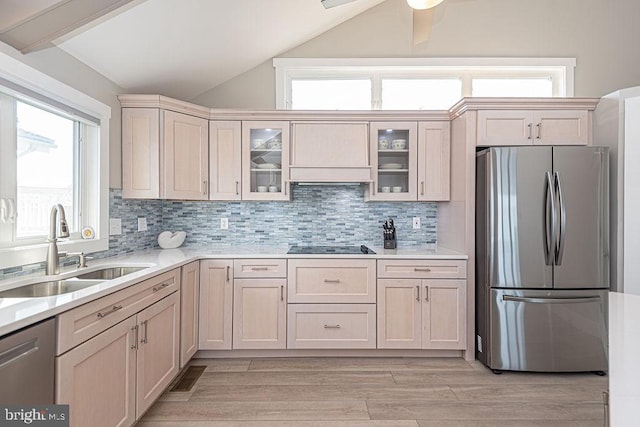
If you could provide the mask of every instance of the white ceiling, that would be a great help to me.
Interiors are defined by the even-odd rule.
[[[56,42],[59,47],[102,74],[130,93],[157,93],[185,100],[189,100],[230,79],[325,32],[337,25],[380,3],[385,0],[360,0],[330,9],[324,9],[319,0],[147,0],[77,33],[71,39]]]

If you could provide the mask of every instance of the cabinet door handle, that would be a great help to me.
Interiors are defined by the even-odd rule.
[[[148,320],[145,320],[141,322],[141,326],[145,327],[144,328],[143,337],[140,341],[141,344],[145,344],[148,343]]]
[[[432,270],[429,268],[423,268],[415,267],[414,270],[416,272],[429,272]]]
[[[536,125],[537,129],[537,134],[536,139],[541,139],[541,122],[540,122]]]
[[[283,301],[284,301],[284,287],[282,284],[280,287],[280,300]]]
[[[416,293],[417,291],[416,301],[420,302],[420,286],[416,286]]]
[[[131,329],[134,334],[134,338],[133,343],[130,347],[130,349],[135,350],[139,349],[138,348],[138,326],[136,323],[136,325],[131,328]]]
[[[239,192],[239,181],[237,181],[235,182],[236,186],[236,195],[237,195],[241,194]]]
[[[103,312],[98,312],[97,315],[98,318],[103,318],[110,314],[111,314],[123,308],[123,306],[121,305],[113,305],[111,309]]]
[[[324,283],[340,283],[340,279],[324,279]]]
[[[325,324],[324,327],[326,329],[339,329],[342,327],[338,324],[334,325],[329,325]]]
[[[258,266],[250,268],[254,271],[264,271],[268,270],[268,268],[267,266],[263,266],[257,267]]]
[[[531,140],[532,138],[532,123],[530,123],[526,126],[528,126],[528,135],[527,139]]]
[[[424,183],[425,185],[424,181],[421,181],[421,194],[423,197],[425,193],[424,192],[424,186],[425,188]]]
[[[171,282],[168,282],[164,283],[159,286],[153,287],[153,292],[157,292],[171,285]]]
[[[429,286],[425,286],[425,291],[424,300],[428,302],[429,300]]]
[[[207,185],[208,181],[207,180],[203,180],[203,195],[207,195],[208,191]]]
[[[230,266],[227,266],[226,269],[226,281],[229,282],[230,280]]]

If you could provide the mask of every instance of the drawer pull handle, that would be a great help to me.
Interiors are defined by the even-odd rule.
[[[171,283],[170,282],[166,282],[159,286],[155,287],[153,287],[153,292],[157,292],[171,285]]]
[[[123,306],[121,305],[114,305],[110,310],[102,312],[98,312],[97,315],[98,318],[103,318],[110,314],[111,314],[123,308]]]
[[[429,272],[432,270],[429,268],[420,268],[416,267],[415,269],[414,267],[414,271],[419,272]]]
[[[416,286],[417,295],[416,297],[416,301],[420,302],[420,286],[418,286],[420,285]]]
[[[340,279],[324,279],[324,283],[340,283]]]
[[[265,271],[269,269],[269,267],[267,266],[263,266],[259,267],[252,267],[251,270],[254,271]]]
[[[334,325],[329,325],[325,324],[324,327],[326,329],[339,329],[342,327],[338,324]]]

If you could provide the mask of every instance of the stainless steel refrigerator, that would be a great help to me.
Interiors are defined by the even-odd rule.
[[[601,147],[497,147],[477,152],[476,188],[476,357],[495,371],[506,370],[554,372],[607,371],[607,299],[609,284],[609,218],[608,149]]]

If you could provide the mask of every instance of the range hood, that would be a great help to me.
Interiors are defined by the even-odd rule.
[[[369,138],[368,123],[359,122],[337,123],[297,122],[292,125],[293,134],[289,170],[289,181],[307,183],[371,183],[371,169],[369,151]]]

